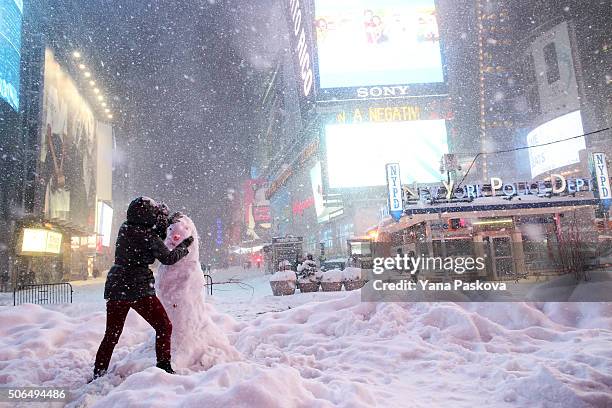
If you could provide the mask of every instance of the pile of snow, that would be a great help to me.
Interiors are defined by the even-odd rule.
[[[303,379],[316,379],[327,400],[336,406],[405,406],[408,400],[411,406],[461,407],[480,406],[516,406],[579,407],[612,405],[612,355],[609,351],[609,343],[612,339],[612,304],[577,304],[475,303],[470,304],[438,303],[363,303],[358,292],[350,292],[326,302],[310,303],[282,313],[263,315],[252,324],[246,325],[236,336],[236,346],[243,354],[252,356],[254,362],[274,367],[288,365],[296,368]]]
[[[287,366],[267,367],[262,365],[246,363],[236,363],[216,366],[205,372],[197,373],[191,376],[169,375],[153,368],[131,376],[106,396],[96,401],[93,407],[120,407],[125,406],[162,407],[293,407],[330,406],[323,393],[322,387],[314,380],[304,379],[297,370]]]
[[[361,270],[361,268],[352,267],[348,267],[343,270],[343,280],[348,281],[357,281],[362,279]]]
[[[103,303],[73,304],[52,309],[34,305],[0,308],[0,386],[52,386],[70,388],[72,397],[68,407],[144,406],[149,407],[197,406],[300,407],[329,407],[411,406],[418,407],[612,407],[612,303],[384,303],[362,302],[359,292],[336,292],[284,297],[264,296],[244,303],[257,316],[248,321],[236,322],[207,304],[207,316],[241,357],[238,361],[213,360],[214,365],[205,371],[183,369],[176,375],[170,375],[154,367],[153,330],[133,310],[129,313],[125,328],[112,360],[109,374],[89,384],[95,352],[103,334],[105,318]],[[289,310],[274,312],[269,309],[273,305],[291,306]],[[197,340],[207,343],[206,333]]]
[[[78,316],[73,317],[64,312],[51,310],[38,305],[26,304],[15,307],[10,306],[0,308],[0,386],[59,386],[74,390],[82,387],[86,380],[92,376],[95,354],[103,336],[106,319],[103,302],[99,310],[93,313],[88,310]],[[128,355],[130,347],[147,341],[155,333],[146,322],[131,310],[126,320],[126,324],[114,354],[111,366]],[[151,362],[155,361],[154,352],[151,356]]]
[[[344,276],[343,271],[342,271],[338,269],[333,269],[322,273],[321,280],[324,282],[341,282],[344,280]]]
[[[294,271],[289,270],[287,271],[278,271],[272,275],[269,279],[271,282],[280,281],[290,281],[295,282],[297,278]]]

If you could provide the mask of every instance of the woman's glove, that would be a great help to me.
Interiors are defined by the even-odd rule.
[[[180,246],[186,248],[190,246],[193,242],[194,240],[193,236],[191,236],[189,237],[184,239],[179,245]]]

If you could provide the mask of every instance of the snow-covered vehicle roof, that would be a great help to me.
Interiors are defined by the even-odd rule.
[[[332,259],[328,259],[322,262],[323,263],[345,263],[347,262],[347,258],[334,258]]]

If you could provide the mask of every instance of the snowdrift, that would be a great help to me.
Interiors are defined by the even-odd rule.
[[[382,406],[481,406],[485,403],[495,406],[544,406],[551,407],[612,406],[612,351],[607,345],[612,339],[612,303],[566,303],[544,304],[508,303],[361,303],[359,293],[351,293],[341,298],[319,303],[312,303],[281,313],[265,315],[250,325],[245,325],[236,338],[236,346],[245,355],[250,355],[256,361],[270,366],[289,365],[299,370],[302,377],[317,380],[328,388],[328,396],[342,392],[343,398],[329,400],[335,404],[353,406],[374,402]],[[347,392],[351,385],[364,388]]]
[[[242,361],[220,362],[207,370],[171,376],[153,367],[155,352],[127,354],[143,347],[141,343],[149,340],[152,330],[132,312],[112,361],[109,375],[90,384],[84,384],[90,375],[95,351],[103,332],[104,318],[101,312],[77,317],[31,305],[0,309],[0,385],[29,385],[66,386],[73,390],[74,398],[68,406],[201,407],[368,407],[372,406],[423,407],[468,407],[488,405],[492,407],[612,407],[612,303],[363,303],[358,292],[338,292],[331,298],[325,294],[309,294],[315,301],[281,312],[263,314],[251,321],[238,323],[211,310],[211,318],[222,331],[229,334],[229,341],[242,356]]]
[[[80,316],[69,316],[62,311],[50,310],[37,305],[28,304],[15,307],[9,306],[0,308],[0,380],[0,386],[8,385],[21,386],[62,386],[77,390],[92,374],[95,353],[103,336],[105,324],[105,312],[99,311],[92,313],[88,311]],[[129,346],[146,341],[154,330],[147,330],[148,324],[132,310],[127,317],[125,329],[117,346],[113,361],[123,358],[129,350]]]

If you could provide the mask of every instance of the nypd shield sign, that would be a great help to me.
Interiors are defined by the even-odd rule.
[[[612,198],[612,191],[610,185],[610,180],[606,161],[606,157],[604,153],[593,153],[594,174],[596,182],[598,195],[601,200],[605,202],[607,208]]]
[[[400,167],[399,163],[390,163],[386,165],[386,170],[388,193],[388,197],[389,213],[395,221],[399,221],[403,213],[402,188],[400,178]]]

